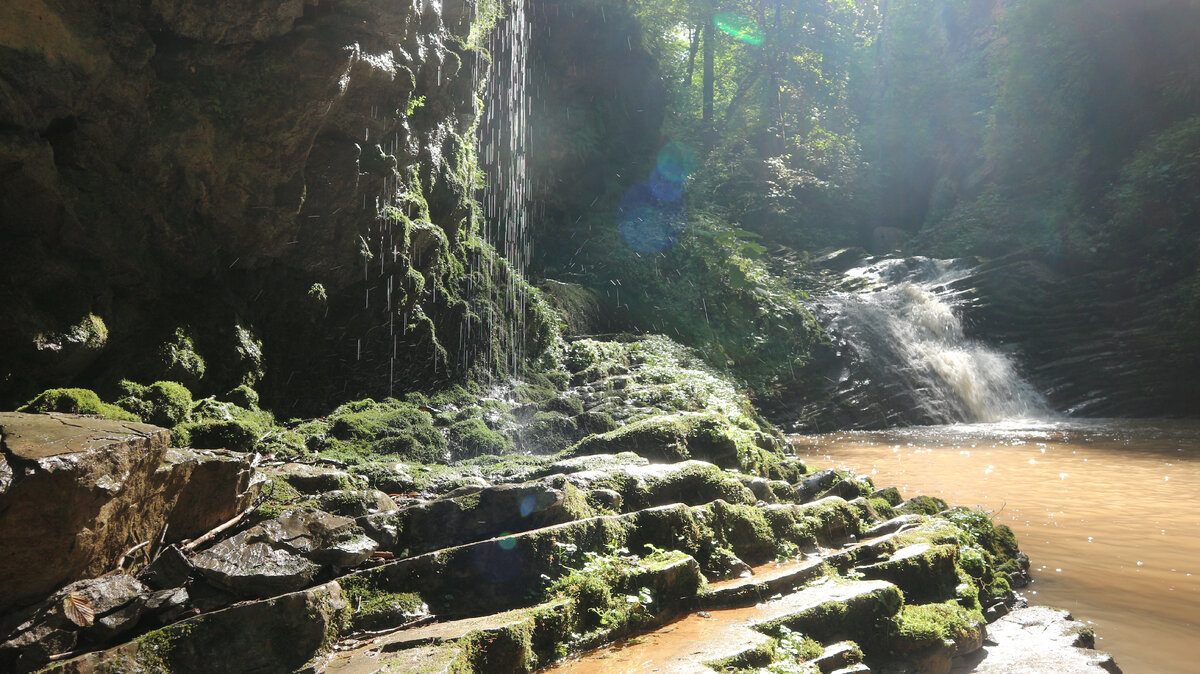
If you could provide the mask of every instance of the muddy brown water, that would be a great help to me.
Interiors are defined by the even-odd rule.
[[[812,466],[846,468],[871,476],[878,486],[897,486],[905,497],[926,493],[953,503],[992,511],[994,520],[1014,528],[1020,546],[1031,558],[1034,583],[1020,592],[1032,603],[1069,609],[1075,617],[1095,624],[1098,648],[1112,653],[1126,674],[1193,674],[1200,671],[1200,421],[1103,420],[1087,422],[1029,422],[919,427],[877,432],[848,432],[791,438],[799,456]]]

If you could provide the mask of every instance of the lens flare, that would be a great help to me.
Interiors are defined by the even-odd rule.
[[[666,144],[659,152],[656,159],[656,171],[665,180],[682,184],[698,167],[698,160],[696,152],[690,147],[682,143],[673,141]]]
[[[684,183],[671,180],[665,177],[656,169],[651,175],[647,182],[651,191],[660,202],[669,202],[682,200],[684,192]]]
[[[682,199],[659,199],[649,179],[632,187],[621,199],[617,211],[619,232],[626,243],[637,251],[646,253],[662,251],[674,245],[678,234],[686,223],[686,215]]]
[[[535,494],[526,494],[521,500],[519,505],[521,517],[526,517],[533,513],[537,505],[537,500]]]
[[[727,12],[723,12],[715,15],[713,19],[714,25],[720,30],[740,41],[755,46],[763,44],[764,39],[762,31],[753,20],[739,15]]]

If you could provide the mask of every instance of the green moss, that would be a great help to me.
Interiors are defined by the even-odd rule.
[[[168,428],[172,428],[188,420],[194,403],[191,392],[179,382],[161,381],[145,386],[123,379],[119,385],[125,395],[116,401],[117,405],[150,423]]]
[[[429,611],[419,594],[412,592],[393,592],[381,589],[374,584],[369,577],[358,575],[347,575],[338,580],[351,611],[350,620],[351,628],[357,630],[368,630],[395,627],[422,616],[427,615]]]
[[[247,384],[241,384],[223,395],[221,399],[247,409],[254,410],[259,409],[259,396],[257,392]]]
[[[175,331],[172,337],[161,345],[158,351],[159,360],[165,374],[171,378],[191,383],[199,382],[204,376],[206,371],[206,363],[196,350],[194,338],[189,328],[179,327]]]
[[[581,414],[584,410],[584,406],[582,402],[578,397],[568,395],[550,399],[542,405],[543,409],[547,411],[556,412],[569,416],[573,416]]]
[[[148,671],[172,671],[171,655],[176,642],[190,634],[195,625],[185,622],[179,622],[144,634],[134,640],[138,646],[136,658],[139,664],[146,667]]]
[[[983,622],[982,617],[977,612],[969,611],[953,601],[941,603],[904,606],[891,622],[889,629],[890,641],[893,649],[901,653],[912,653],[939,646],[946,640],[959,641],[978,631]]]
[[[890,502],[884,498],[871,498],[867,500],[873,509],[882,519],[887,520],[894,518],[896,514]]]
[[[234,325],[234,332],[235,341],[234,348],[240,370],[240,385],[252,386],[260,382],[265,374],[265,366],[262,343],[249,328],[239,325]]]
[[[389,456],[420,461],[434,462],[446,460],[447,440],[435,426],[430,412],[410,403],[389,398],[381,402],[367,399],[345,404],[333,411],[322,424],[328,425],[323,429],[319,426],[305,428],[310,448],[325,454],[361,462],[376,457]]]
[[[35,346],[40,350],[59,351],[72,348],[81,348],[90,351],[98,351],[106,345],[109,336],[107,326],[99,316],[89,313],[83,317],[80,321],[63,332],[41,333],[35,337]]]
[[[252,517],[258,521],[272,519],[280,515],[289,508],[294,507],[304,500],[305,496],[287,482],[284,477],[273,477],[261,488],[259,502],[254,511]]]
[[[620,492],[627,508],[641,508],[678,502],[694,505],[706,504],[719,499],[732,504],[754,503],[754,497],[737,476],[710,464],[690,464],[680,470],[665,471],[661,474],[649,473],[641,480],[632,479],[624,473],[614,475],[612,480],[606,485],[598,482],[592,486],[606,486]]]
[[[947,509],[946,502],[938,498],[925,495],[918,495],[907,501],[895,509],[899,513],[912,514],[935,515]]]
[[[547,454],[563,450],[580,439],[582,433],[575,420],[558,413],[538,412],[530,423],[518,430],[517,437],[521,450],[541,454]]]
[[[711,525],[719,542],[726,544],[743,560],[753,565],[772,560],[781,550],[780,542],[775,537],[771,526],[761,509],[751,505],[733,505],[718,500],[706,508],[711,514]]]
[[[102,402],[97,394],[89,389],[73,388],[48,389],[17,410],[21,412],[54,412],[99,415],[113,420],[137,422],[141,420],[138,416],[118,406]]]
[[[871,499],[881,499],[893,507],[898,506],[903,502],[903,498],[896,487],[886,487],[875,492],[869,495]]]
[[[448,433],[449,445],[452,456],[457,459],[468,458],[487,454],[492,455],[508,454],[514,452],[514,446],[511,440],[503,433],[493,430],[482,420],[477,418],[472,418],[457,422],[450,426]]]
[[[739,428],[719,413],[684,413],[646,417],[610,432],[587,437],[569,450],[568,454],[572,456],[605,453],[633,452],[653,461],[671,462],[694,458],[711,462],[723,467],[737,467],[756,474],[762,469],[760,451],[754,444],[752,432]]]
[[[187,437],[192,447],[213,449],[222,448],[247,452],[260,450],[260,445],[276,428],[273,415],[266,410],[249,410],[230,403],[216,401],[210,398],[201,400],[193,406],[191,414],[193,421],[178,425],[174,432]]]

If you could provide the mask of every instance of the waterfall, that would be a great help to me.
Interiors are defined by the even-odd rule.
[[[832,292],[818,298],[814,308],[831,337],[842,370],[834,384],[833,400],[843,415],[859,416],[858,426],[1000,421],[1006,419],[1045,416],[1050,414],[1044,399],[1018,372],[1011,356],[965,335],[960,313],[968,302],[961,282],[970,277],[971,267],[960,261],[917,258],[871,260],[867,265],[845,271],[846,285],[852,288]]]
[[[483,40],[491,59],[486,73],[477,73],[477,77],[483,78],[482,109],[476,111],[479,122],[478,155],[485,182],[478,197],[484,210],[483,238],[503,256],[505,269],[476,260],[487,268],[478,270],[490,280],[490,289],[483,301],[492,305],[478,309],[487,316],[480,318],[480,325],[467,326],[483,369],[490,372],[517,373],[525,357],[524,319],[528,297],[523,279],[530,254],[530,244],[526,233],[529,180],[526,162],[528,147],[528,120],[531,103],[527,86],[530,31],[526,0],[501,0],[501,15]],[[497,305],[502,308],[503,315],[493,315]]]

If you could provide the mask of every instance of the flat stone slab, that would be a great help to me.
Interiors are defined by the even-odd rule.
[[[0,439],[6,459],[13,464],[19,464],[23,461],[35,461],[65,455],[107,450],[115,446],[123,446],[135,441],[169,436],[168,430],[148,424],[111,420],[96,416],[53,413],[43,414],[31,414],[15,412],[0,412]]]
[[[1073,620],[1067,611],[1045,607],[1033,606],[1015,610],[988,626],[988,637],[982,649],[954,660],[953,674],[1043,674],[1050,672],[1057,674],[1113,674],[1121,671],[1110,654],[1092,649],[1093,638],[1084,623]]]

